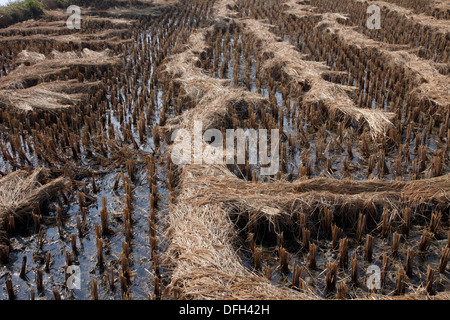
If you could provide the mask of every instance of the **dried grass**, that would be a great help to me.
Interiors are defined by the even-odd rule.
[[[21,89],[14,89],[0,90],[0,106],[8,109],[14,111],[22,112],[39,111],[57,112],[67,108],[74,107],[88,101],[88,97],[87,93],[94,92],[101,88],[103,85],[101,81],[86,83],[79,83],[75,80],[70,81],[58,81],[47,83],[43,83],[29,88]]]
[[[448,292],[440,292],[434,295],[431,295],[427,293],[425,288],[421,288],[415,292],[406,294],[407,295],[396,295],[398,296],[390,295],[376,294],[372,293],[367,299],[372,300],[449,300],[450,298],[450,293]]]
[[[395,12],[425,27],[432,28],[437,32],[446,34],[450,33],[450,26],[448,22],[444,19],[438,19],[434,17],[428,15],[422,14],[416,14],[411,10],[401,6],[394,4],[390,2],[380,1],[371,1],[369,2],[365,0],[355,0],[358,2],[364,3],[368,5],[377,5],[383,10],[389,9],[389,11]],[[442,6],[442,8],[449,7],[448,3]]]
[[[46,59],[45,55],[37,52],[27,51],[28,50],[23,50],[18,54],[16,59],[16,63],[21,64],[36,64],[36,63],[44,61]]]
[[[63,10],[58,11],[59,15],[53,14],[54,11],[49,12],[43,17],[39,20],[34,20],[32,19],[16,23],[0,30],[0,34],[4,37],[20,34],[25,36],[29,34],[37,33],[44,34],[56,34],[61,31],[67,31],[67,24],[66,26],[67,14]],[[48,21],[51,20],[55,20],[58,19],[58,21]]]
[[[123,18],[132,19],[142,17],[156,17],[159,13],[158,9],[152,6],[148,6],[150,7],[137,8],[139,7],[115,7],[104,11],[104,13],[108,16],[119,18]]]
[[[448,111],[450,107],[450,84],[448,76],[442,75],[431,61],[420,58],[414,54],[403,50],[396,50],[404,46],[392,45],[388,45],[382,42],[373,40],[358,32],[352,27],[343,26],[336,21],[336,17],[332,15],[328,15],[316,26],[320,30],[330,32],[338,37],[350,45],[355,46],[361,49],[370,49],[374,50],[383,57],[387,64],[402,68],[410,82],[415,84],[409,94],[415,97],[417,101],[427,100],[439,106],[441,115]]]
[[[413,54],[406,52],[398,51],[390,53],[393,59],[393,62],[404,67],[407,76],[419,83],[420,84],[409,93],[417,98],[419,101],[423,100],[427,100],[440,107],[440,112],[443,117],[450,107],[450,84],[449,77],[443,75],[427,60],[422,59]]]
[[[103,71],[119,64],[121,59],[117,56],[112,56],[111,51],[107,49],[103,51],[97,52],[86,48],[79,52],[63,52],[53,51],[47,56],[34,52],[24,50],[18,55],[16,62],[19,66],[4,77],[0,78],[0,106],[12,111],[25,112],[36,110],[53,112],[75,106],[87,101],[89,94],[102,88],[102,81],[90,82],[79,82],[75,80],[57,81],[65,78],[79,70],[84,69],[87,73],[83,75],[88,77],[90,72]]]
[[[90,34],[86,33],[60,34],[62,33],[52,34],[50,29],[47,34],[32,34],[25,36],[16,36],[0,37],[0,44],[12,46],[16,45],[18,43],[23,43],[27,44],[34,43],[45,44],[49,43],[54,44],[58,44],[59,46],[70,45],[74,44],[80,48],[87,46],[95,48],[107,46],[112,48],[120,46],[133,41],[129,38],[125,39],[122,38],[129,33],[129,29],[123,28],[125,29],[115,29],[111,30],[109,29],[99,32]]]
[[[234,6],[236,6],[236,2],[233,0],[225,0],[221,1],[216,1],[213,8],[214,14],[216,21],[224,20],[226,21],[230,19],[231,18],[237,18],[237,14],[233,9]]]
[[[84,18],[81,23],[85,25],[96,24],[108,24],[113,26],[114,28],[119,29],[130,27],[136,22],[129,19],[121,18],[107,17],[100,15],[95,15],[95,8],[83,8]],[[52,10],[46,12],[46,18],[54,20],[59,20],[52,23],[59,24],[66,29],[67,28],[66,23],[67,17],[67,13],[63,10]],[[46,22],[51,24],[52,22]]]
[[[240,88],[231,88],[229,85],[229,80],[222,80],[209,77],[199,66],[200,57],[207,47],[205,40],[205,33],[212,29],[204,29],[198,31],[191,36],[187,45],[186,50],[171,57],[166,64],[165,71],[169,76],[174,78],[174,82],[178,84],[183,88],[186,95],[194,101],[196,105],[195,109],[189,110],[180,115],[169,120],[163,130],[169,133],[176,129],[182,128],[192,132],[194,120],[201,121],[204,130],[223,127],[230,119],[232,109],[238,112],[247,112],[249,105],[256,109],[262,108],[263,105],[268,105],[268,100],[258,94],[250,92]]]
[[[285,7],[284,13],[293,15],[299,18],[310,16],[317,16],[321,14],[319,14],[314,12],[315,8],[315,7],[310,5],[305,2],[300,2],[297,0],[289,0],[284,3],[283,2],[284,9]]]
[[[168,237],[170,241],[167,260],[174,262],[173,281],[168,289],[178,298],[221,298],[225,299],[250,298],[283,298],[293,299],[306,297],[285,295],[288,291],[276,292],[262,284],[255,278],[242,275],[249,272],[242,267],[233,244],[238,243],[235,227],[230,218],[237,214],[246,217],[248,212],[253,212],[257,221],[269,221],[276,233],[286,229],[287,224],[292,224],[298,212],[310,215],[309,221],[313,227],[319,225],[318,217],[313,213],[324,207],[335,209],[339,207],[344,210],[335,210],[336,218],[347,220],[352,226],[357,218],[357,213],[374,206],[397,208],[406,205],[413,207],[428,204],[448,205],[450,193],[449,176],[409,182],[361,181],[344,181],[328,179],[314,179],[289,183],[257,184],[243,181],[236,178],[225,166],[202,166],[191,165],[184,169],[181,177],[181,193],[177,202],[172,205],[169,223]],[[228,288],[225,283],[233,283]]]
[[[22,64],[4,77],[0,78],[0,89],[19,89],[27,87],[38,82],[43,82],[52,79],[52,77],[61,76],[68,74],[69,70],[77,68],[90,68],[96,70],[103,70],[110,67],[118,65],[121,61],[118,56],[112,56],[110,49],[99,52],[95,52],[86,48],[79,53],[69,52],[62,53],[55,50],[43,60],[40,59],[43,57],[38,54],[26,51],[19,54],[17,63],[23,61],[31,64],[27,65]]]

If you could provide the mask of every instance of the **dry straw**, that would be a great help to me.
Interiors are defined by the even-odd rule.
[[[407,205],[411,208],[422,206],[429,206],[431,210],[439,205],[443,207],[448,206],[447,200],[450,193],[449,175],[434,178],[411,181],[365,181],[341,180],[326,178],[316,178],[305,180],[298,180],[291,183],[281,182],[270,184],[256,184],[238,179],[225,168],[220,166],[212,167],[197,165],[190,168],[191,173],[196,175],[197,179],[186,183],[186,187],[198,191],[193,194],[192,201],[198,205],[223,203],[229,213],[240,215],[251,210],[256,216],[258,222],[266,221],[275,228],[274,232],[278,232],[287,226],[291,226],[298,211],[309,215],[307,223],[316,230],[320,225],[322,208],[333,211],[335,218],[343,221],[345,225],[355,225],[359,215],[368,208],[375,207],[400,211],[402,207]],[[209,169],[222,171],[226,174],[219,178],[202,174]],[[381,220],[381,213],[379,217],[374,216],[377,220]],[[399,222],[402,217],[396,217]]]
[[[19,65],[6,76],[0,78],[0,105],[12,111],[27,112],[36,110],[41,111],[46,110],[52,112],[57,112],[70,107],[74,107],[87,102],[90,93],[99,91],[103,86],[101,81],[80,81],[85,77],[89,79],[91,75],[101,73],[119,64],[121,60],[119,56],[113,56],[109,49],[98,52],[85,48],[80,53],[72,52],[59,52],[55,50],[47,56],[38,53],[25,50],[18,54],[16,61]],[[79,80],[68,80],[69,76],[77,76]],[[81,69],[84,73],[79,73]]]

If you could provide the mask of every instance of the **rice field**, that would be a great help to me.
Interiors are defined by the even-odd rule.
[[[359,0],[224,0],[134,1],[112,0],[81,7],[81,28],[67,28],[67,9],[49,5],[39,18],[10,24],[0,30],[0,300],[95,300],[264,299],[299,300],[350,299],[450,299],[450,157],[450,1],[400,0],[373,1]],[[215,140],[205,138],[209,131],[224,138],[219,158],[232,161],[191,161],[190,155],[209,152]],[[224,144],[239,142],[238,137],[229,139],[227,132],[241,129],[248,134],[242,155],[229,154]],[[181,144],[173,138],[178,131],[195,138],[188,150],[189,161],[174,161]],[[253,161],[261,152],[278,155],[277,170],[267,175],[268,162]],[[266,141],[270,148],[251,146],[251,133],[278,133]],[[369,28],[370,5],[380,8],[380,28]]]

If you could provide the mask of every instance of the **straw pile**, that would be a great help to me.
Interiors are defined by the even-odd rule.
[[[63,33],[68,31],[66,23],[67,18],[67,14],[62,12],[57,11],[49,11],[42,20],[38,21],[32,20],[28,20],[16,23],[6,28],[0,29],[0,34],[4,37],[16,36],[20,35],[25,36],[34,34],[38,33],[47,35],[48,34],[56,34],[59,32],[63,32]],[[54,15],[57,12],[60,14],[58,16]]]
[[[209,91],[214,90],[219,91],[229,84],[229,80],[223,80],[215,79],[209,76],[200,68],[201,62],[199,56],[206,52],[207,45],[204,40],[205,34],[208,30],[201,30],[191,35],[184,51],[173,56],[169,57],[168,61],[165,67],[165,71],[169,76],[174,78],[173,81],[183,87],[187,95],[193,99],[195,103],[199,103]]]
[[[119,48],[123,45],[132,41],[128,36],[130,32],[130,29],[123,28],[125,29],[108,29],[94,33],[78,33],[64,34],[65,31],[54,34],[51,29],[46,31],[42,30],[43,34],[38,34],[32,33],[28,35],[18,35],[3,37],[0,38],[0,45],[8,47],[12,47],[18,44],[48,44],[48,43],[62,47],[67,45],[74,46],[78,48],[88,47],[92,49],[99,50],[106,47],[111,48]],[[63,30],[69,30],[65,29],[61,28]]]
[[[164,257],[172,272],[171,282],[165,292],[176,298],[187,299],[302,299],[313,298],[312,294],[301,293],[288,289],[275,287],[266,279],[253,273],[245,268],[236,251],[237,234],[234,225],[223,209],[219,206],[209,204],[201,206],[193,204],[192,195],[197,192],[192,186],[193,181],[197,179],[192,173],[193,165],[188,165],[183,168],[181,176],[181,191],[176,203],[171,205],[171,212],[168,218],[168,231],[169,247]],[[181,86],[189,97],[196,101],[196,107],[183,113],[182,116],[169,120],[163,131],[169,132],[177,128],[183,128],[192,132],[193,120],[202,121],[203,129],[226,127],[226,118],[230,116],[231,109],[247,109],[250,104],[256,107],[267,102],[262,96],[247,91],[228,87],[226,82],[209,77],[198,67],[199,56],[207,46],[203,38],[208,29],[198,31],[191,36],[185,51],[171,57],[167,62],[165,72],[176,79],[172,80]],[[202,171],[205,177],[218,176],[233,176],[225,166],[204,167]]]
[[[390,296],[379,294],[372,294],[366,299],[373,300],[449,300],[450,298],[450,293],[446,292],[440,292],[434,295],[430,295],[425,292],[419,292],[417,293],[413,293],[405,295],[394,296]]]
[[[158,15],[158,11],[155,7],[151,6],[142,8],[130,7],[117,7],[111,8],[105,11],[106,14],[113,17],[126,18],[130,18],[149,17],[156,16]]]
[[[95,52],[86,48],[81,52],[59,52],[54,49],[48,56],[38,53],[24,50],[17,55],[16,64],[20,65],[4,77],[0,78],[0,106],[21,112],[27,112],[35,110],[47,110],[51,112],[75,106],[87,101],[90,93],[98,91],[102,86],[102,81],[80,82],[83,78],[91,78],[91,75],[102,73],[106,70],[121,63],[119,57],[112,55],[110,50]],[[75,76],[79,79],[67,80]],[[83,74],[77,73],[84,70]]]
[[[152,18],[158,16],[161,8],[169,8],[172,4],[178,2],[175,0],[122,0],[101,4],[90,10],[90,15],[97,15],[105,17],[110,17],[122,19],[129,19]]]
[[[100,52],[96,52],[85,48],[82,52],[78,53],[72,52],[62,52],[54,51],[43,60],[42,54],[23,51],[18,55],[17,63],[21,63],[17,68],[10,72],[7,76],[0,78],[0,89],[16,89],[25,88],[36,84],[40,82],[46,82],[69,74],[69,71],[77,69],[78,70],[83,69],[92,72],[99,70],[103,71],[110,67],[118,65],[120,61],[119,57],[112,55],[109,49]]]
[[[45,55],[37,52],[27,51],[28,50],[23,50],[18,54],[16,59],[16,63],[21,64],[29,65],[44,61],[46,59]]]
[[[332,0],[311,0],[310,3],[318,8],[318,12],[324,13],[329,12],[338,12],[349,15],[351,24],[357,26],[359,32],[363,33],[373,39],[392,44],[406,44],[412,49],[418,49],[420,57],[438,62],[447,63],[450,55],[450,50],[445,44],[448,38],[449,30],[448,24],[445,20],[436,18],[422,14],[416,14],[412,11],[383,1],[349,0],[334,1]],[[382,28],[375,30],[371,30],[366,27],[368,15],[366,11],[368,6],[373,4],[380,6],[381,14]],[[442,15],[437,11],[433,11],[429,13],[435,15]]]
[[[361,49],[369,49],[376,50],[377,54],[382,56],[387,65],[391,65],[403,69],[411,84],[412,89],[408,94],[414,99],[413,102],[429,101],[434,105],[438,105],[438,112],[443,115],[447,112],[450,106],[450,84],[447,76],[442,75],[430,61],[422,59],[413,54],[403,50],[391,51],[385,43],[373,40],[355,30],[354,28],[341,25],[336,21],[336,17],[332,15],[327,15],[325,19],[320,22],[317,27],[321,30],[326,30],[335,35],[344,42],[354,45]]]
[[[17,221],[23,221],[30,217],[33,210],[38,206],[40,207],[44,202],[51,199],[59,192],[70,185],[70,182],[62,177],[52,180],[48,179],[47,170],[41,169],[37,169],[30,174],[28,171],[21,170],[11,173],[0,179],[0,241],[5,240],[9,222],[9,217],[12,216]]]
[[[122,18],[106,17],[102,14],[96,14],[95,8],[91,7],[89,8],[83,8],[83,11],[86,18],[82,20],[82,27],[86,27],[89,28],[97,26],[95,25],[107,26],[110,28],[120,29],[127,28],[131,27],[136,24],[136,21],[129,19]],[[46,11],[46,18],[53,20],[58,20],[54,23],[59,23],[63,27],[67,28],[66,23],[67,18],[67,14],[65,11],[57,10]]]
[[[300,18],[300,17],[313,16],[319,16],[320,14],[314,12],[315,8],[315,7],[310,5],[305,2],[299,2],[296,0],[288,0],[283,4],[284,8],[284,13],[286,14],[290,14]]]
[[[235,1],[231,0],[226,0],[222,1],[218,1],[215,3],[213,8],[216,21],[218,22],[222,20],[227,21],[231,18],[236,18],[237,16],[236,12],[232,9],[236,5]]]
[[[438,111],[440,115],[445,116],[450,107],[450,82],[448,77],[441,74],[429,61],[418,58],[417,56],[406,52],[399,51],[390,53],[394,63],[401,65],[405,68],[406,74],[420,84],[409,93],[415,101],[420,102],[427,101],[434,105],[438,106]]]
[[[435,0],[431,1],[427,0],[389,0],[389,3],[394,3],[400,6],[404,6],[413,10],[417,13],[423,13],[428,15],[433,16],[439,19],[449,19],[450,15],[450,2],[447,0]]]
[[[96,50],[107,47],[112,48],[117,48],[131,41],[131,31],[141,23],[137,20],[147,16],[156,16],[160,11],[158,6],[154,4],[142,4],[138,7],[129,8],[123,7],[116,7],[112,2],[104,3],[104,10],[92,7],[84,7],[82,12],[81,29],[67,29],[66,21],[68,16],[65,9],[49,10],[38,20],[29,20],[14,24],[5,29],[0,30],[0,44],[9,45],[11,48],[18,44],[43,44],[52,43],[62,47],[68,44],[72,46],[76,45],[79,48],[88,47]]]
[[[88,93],[96,92],[103,87],[102,81],[98,81],[89,83],[79,83],[74,79],[69,81],[56,81],[48,83],[43,83],[29,88],[21,89],[10,89],[0,90],[0,106],[12,110],[22,112],[40,111],[57,112],[64,109],[80,105],[88,100]]]

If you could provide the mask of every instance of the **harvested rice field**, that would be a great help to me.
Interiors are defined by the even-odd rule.
[[[51,1],[42,1],[43,14],[20,22],[7,20],[8,6],[0,9],[0,300],[342,300],[450,300],[450,1],[446,0],[239,0],[180,0],[176,1],[110,0],[79,3],[79,18]]]

